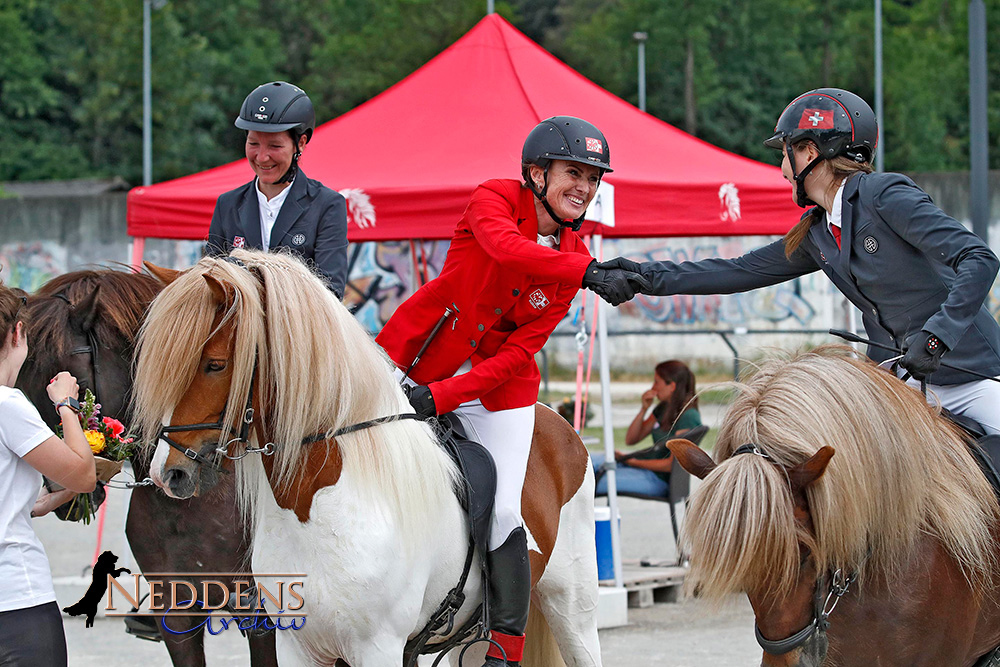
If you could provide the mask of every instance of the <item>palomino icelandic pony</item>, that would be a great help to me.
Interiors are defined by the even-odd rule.
[[[709,599],[745,591],[755,612],[758,640],[764,649],[763,666],[971,667],[1000,644],[1000,575],[996,564],[1000,539],[1000,506],[957,429],[934,412],[922,395],[869,362],[855,358],[849,348],[829,346],[783,360],[766,362],[740,389],[721,426],[713,462],[705,453],[681,439],[668,443],[685,469],[705,480],[691,498],[683,537],[692,561],[688,583]]]
[[[90,389],[102,404],[102,413],[128,423],[127,408],[132,385],[132,360],[139,327],[149,304],[163,286],[150,275],[104,269],[71,272],[50,280],[28,299],[29,355],[19,374],[18,385],[38,407],[43,418],[54,428],[57,419],[45,391],[49,379],[59,370],[69,370],[78,380],[81,390]],[[180,503],[168,498],[152,486],[132,489],[125,535],[140,568],[144,572],[212,572],[233,571],[242,566],[242,555],[247,551],[241,515],[235,510],[235,484],[230,475],[209,494]],[[199,618],[171,616],[170,627],[177,632],[168,632],[158,622],[157,626],[175,667],[194,667],[205,664],[203,627],[198,627]],[[251,664],[255,667],[276,666],[273,635],[249,637]],[[140,480],[147,475],[148,457],[139,452],[132,459],[133,469]],[[172,606],[169,586],[163,587],[166,606]]]
[[[427,424],[412,420],[393,420],[337,436],[339,428],[413,411],[391,373],[390,362],[357,322],[302,262],[293,256],[236,250],[229,258],[205,258],[183,275],[150,267],[168,285],[152,305],[140,338],[136,379],[136,418],[151,443],[163,424],[194,426],[186,431],[170,430],[174,442],[211,461],[221,445],[230,459],[238,457],[238,499],[253,524],[253,570],[307,575],[302,593],[307,620],[303,628],[276,633],[280,664],[334,665],[339,659],[354,667],[400,667],[408,639],[419,633],[459,578],[467,555],[466,520],[454,493],[457,472]],[[597,577],[593,548],[593,477],[582,441],[554,411],[539,410],[523,499],[523,512],[528,530],[533,584],[532,612],[547,619],[551,634],[536,631],[529,639],[555,640],[563,660],[572,667],[601,665],[596,625]],[[153,479],[171,497],[186,498],[206,491],[195,461],[160,441],[151,465]],[[459,629],[481,601],[481,578],[473,572],[463,589],[467,597],[453,621]],[[522,664],[550,667],[560,659],[550,656],[531,661],[529,646]]]

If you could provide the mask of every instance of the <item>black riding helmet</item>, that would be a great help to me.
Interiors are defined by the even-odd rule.
[[[592,124],[579,118],[567,116],[555,116],[540,122],[529,134],[524,143],[522,154],[522,176],[526,184],[541,202],[551,217],[561,225],[578,232],[585,216],[569,221],[561,220],[552,209],[546,198],[548,183],[548,171],[552,160],[562,160],[591,165],[599,168],[599,177],[603,177],[604,173],[611,172],[609,147],[603,133]],[[529,176],[530,165],[536,165],[544,169],[544,185],[539,191]]]
[[[871,162],[878,140],[878,130],[874,112],[862,98],[848,91],[834,88],[823,88],[807,92],[797,97],[787,106],[778,119],[773,136],[763,142],[766,146],[777,149],[785,149],[794,171],[793,146],[804,139],[813,140],[821,155],[795,175],[797,204],[802,207],[815,204],[805,194],[804,179],[821,160],[843,155],[860,163]]]
[[[315,125],[315,112],[311,101],[306,93],[298,87],[283,81],[276,81],[260,85],[246,97],[235,123],[236,127],[245,130],[272,133],[289,131],[295,147],[295,153],[288,171],[276,182],[280,183],[292,181],[297,170],[297,161],[300,155],[298,148],[299,137],[305,136],[307,143],[311,138]]]

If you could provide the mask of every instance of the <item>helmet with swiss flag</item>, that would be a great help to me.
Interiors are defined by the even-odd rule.
[[[609,148],[603,133],[592,124],[584,120],[569,116],[555,116],[542,121],[530,132],[524,143],[522,151],[522,170],[526,182],[529,165],[534,164],[546,169],[553,159],[589,164],[597,167],[603,172],[611,172]]]
[[[522,150],[522,175],[525,183],[542,203],[552,219],[577,232],[583,221],[584,215],[572,221],[561,220],[552,209],[546,197],[549,184],[548,180],[549,168],[553,159],[592,165],[599,169],[599,177],[603,177],[604,173],[611,172],[609,147],[603,133],[591,123],[572,116],[555,116],[542,121],[532,129],[525,141]],[[530,177],[530,168],[534,164],[544,170],[543,184],[539,188]]]
[[[829,159],[843,154],[859,163],[872,161],[878,138],[878,130],[874,112],[862,98],[848,91],[835,88],[820,88],[800,95],[787,106],[778,119],[773,136],[763,142],[766,146],[777,149],[784,149],[786,142],[790,146],[806,139],[812,140],[819,150],[822,158]]]

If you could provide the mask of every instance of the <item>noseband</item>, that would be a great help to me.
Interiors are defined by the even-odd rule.
[[[814,588],[813,601],[813,617],[807,626],[789,637],[779,640],[767,640],[761,633],[755,621],[755,637],[758,643],[765,652],[772,655],[784,655],[804,645],[817,631],[826,632],[830,625],[829,618],[840,600],[848,591],[850,587],[858,578],[857,571],[847,576],[841,568],[829,575],[829,587],[824,597],[823,592],[829,573],[823,573],[818,577]],[[773,459],[756,444],[750,443],[739,446],[733,453],[732,457],[742,454],[754,454],[774,463]]]

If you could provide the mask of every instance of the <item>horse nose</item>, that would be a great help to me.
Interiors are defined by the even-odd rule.
[[[187,498],[193,495],[195,488],[195,481],[189,472],[181,468],[172,468],[167,470],[164,476],[164,482],[168,487],[173,495],[180,498]]]

